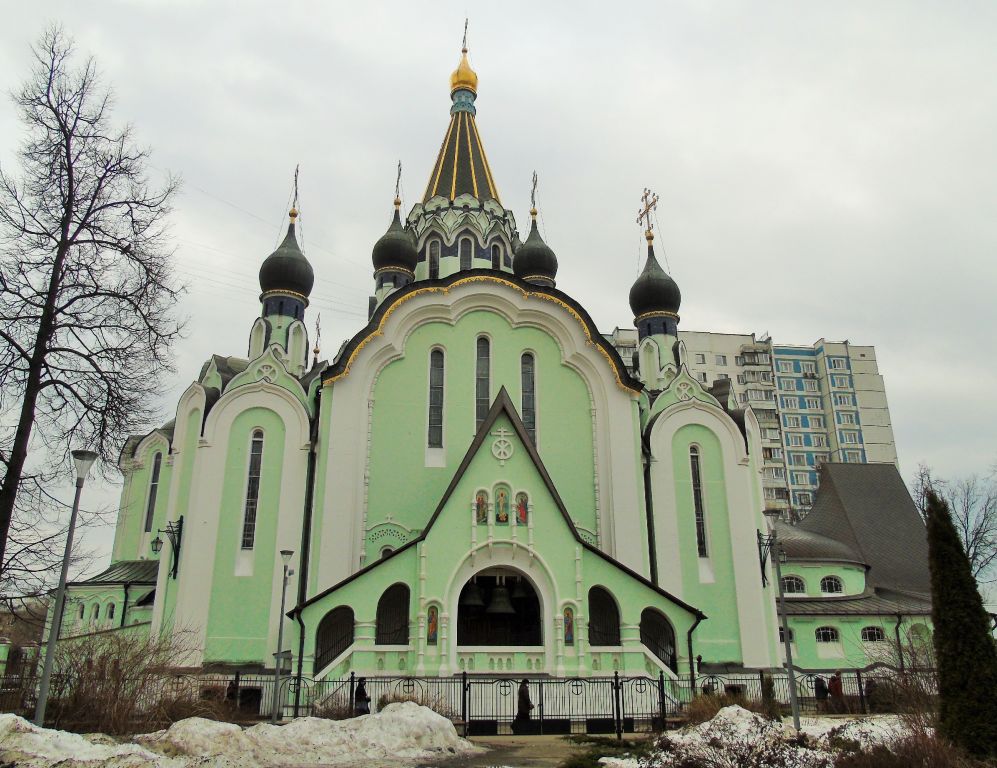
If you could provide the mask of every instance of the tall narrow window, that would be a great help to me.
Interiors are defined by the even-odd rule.
[[[702,557],[708,557],[704,506],[703,498],[700,458],[699,449],[693,445],[690,449],[690,458],[693,496],[698,555]]]
[[[459,261],[461,270],[468,270],[472,268],[473,243],[470,238],[462,238],[459,243]]]
[[[430,243],[429,250],[429,279],[437,279],[439,276],[440,252],[441,248],[439,240],[434,240]]]
[[[154,457],[147,504],[144,530],[149,533],[152,528],[153,519],[158,491],[162,457],[161,453],[157,452]]]
[[[428,447],[442,448],[443,444],[444,375],[444,352],[437,349],[431,352],[430,359],[429,394],[428,437]]]
[[[491,249],[491,268],[498,271],[501,267],[501,262],[502,250],[500,245],[494,244]]]
[[[521,378],[522,396],[521,411],[522,419],[532,443],[536,444],[536,414],[535,391],[535,363],[534,356],[530,353],[524,353],[521,358]]]
[[[259,496],[262,453],[263,447],[263,433],[260,429],[253,432],[252,437],[244,515],[244,520],[241,545],[242,549],[250,549],[254,548],[256,522]]]
[[[480,336],[477,340],[476,355],[476,384],[475,388],[476,400],[476,429],[480,427],[488,413],[490,402],[490,343],[488,339]]]

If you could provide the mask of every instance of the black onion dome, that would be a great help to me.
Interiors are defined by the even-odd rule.
[[[635,318],[649,313],[660,312],[677,314],[681,303],[681,294],[677,284],[661,267],[657,261],[649,238],[647,261],[643,270],[634,283],[629,294],[629,302]]]
[[[285,238],[274,252],[262,264],[259,274],[260,287],[263,293],[275,291],[285,291],[308,297],[314,285],[314,272],[311,265],[299,247],[295,234],[295,224],[296,212],[292,211],[291,221]]]
[[[418,260],[418,251],[411,233],[405,230],[401,223],[399,210],[396,206],[393,219],[385,234],[375,244],[372,251],[372,260],[375,271],[386,268],[401,268],[413,273]]]
[[[556,276],[558,265],[556,256],[552,249],[544,242],[538,231],[536,219],[533,218],[530,232],[528,238],[514,251],[513,269],[516,276],[525,279],[536,277],[546,278],[553,281]]]

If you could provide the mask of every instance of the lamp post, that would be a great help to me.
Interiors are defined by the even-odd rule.
[[[87,450],[73,450],[72,455],[76,471],[75,494],[62,563],[60,578],[57,589],[52,622],[46,646],[42,677],[40,683],[34,721],[37,726],[44,726],[44,722],[50,679],[56,651],[57,641],[60,634],[65,601],[66,586],[74,536],[74,532],[84,480],[97,456],[95,452]]]
[[[788,558],[782,544],[778,539],[774,523],[779,514],[778,509],[772,513],[766,512],[766,516],[770,518],[770,532],[767,538],[767,542],[775,567],[775,572],[779,601],[779,609],[781,616],[781,625],[786,661],[785,665],[787,671],[790,700],[794,726],[798,734],[800,730],[800,723],[799,704],[797,696],[795,672],[793,664],[790,632],[786,607],[786,602],[781,573],[781,565]]]
[[[271,723],[276,724],[279,719],[279,714],[282,709],[279,696],[280,690],[283,639],[283,623],[286,601],[286,594],[289,578],[294,572],[289,569],[289,562],[293,554],[292,550],[281,550],[280,554],[283,562],[283,571],[281,605],[278,620],[278,628],[277,651],[275,655],[274,700],[271,716]]]

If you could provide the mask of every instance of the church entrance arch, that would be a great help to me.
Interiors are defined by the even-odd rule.
[[[458,601],[457,645],[468,647],[500,646],[504,647],[543,646],[543,618],[540,598],[531,581],[512,568],[499,567],[486,569],[471,577],[462,587]]]

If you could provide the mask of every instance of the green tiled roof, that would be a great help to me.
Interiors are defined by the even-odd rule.
[[[110,566],[102,572],[90,578],[72,583],[75,586],[106,584],[142,584],[155,585],[159,564],[159,560],[122,560]]]

